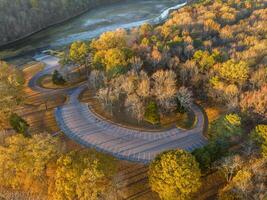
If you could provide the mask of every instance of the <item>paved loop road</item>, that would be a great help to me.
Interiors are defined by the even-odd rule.
[[[93,113],[88,104],[79,102],[78,98],[81,92],[86,89],[86,85],[82,85],[78,87],[70,89],[59,89],[69,94],[68,102],[64,105],[55,109],[55,117],[59,127],[70,138],[87,147],[92,147],[100,151],[108,153],[120,159],[145,163],[148,163],[155,158],[156,155],[164,151],[172,149],[179,148],[189,151],[192,151],[197,148],[201,147],[207,143],[206,138],[202,135],[204,127],[204,116],[198,105],[193,105],[192,109],[196,117],[196,122],[194,128],[190,130],[186,130],[175,128],[164,131],[154,132],[138,131],[123,127],[108,121],[107,122]],[[45,89],[38,86],[37,81],[40,77],[46,74],[51,74],[52,71],[58,68],[58,59],[52,56],[42,55],[40,56],[36,56],[35,59],[44,63],[46,67],[43,71],[35,75],[29,83],[29,86],[35,90],[42,92],[49,92],[49,89]]]

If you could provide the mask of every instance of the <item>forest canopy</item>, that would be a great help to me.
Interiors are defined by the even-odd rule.
[[[107,32],[90,42],[83,45],[88,45],[88,53],[76,63],[80,65],[86,63],[86,59],[91,58],[91,74],[89,78],[90,84],[96,88],[96,97],[106,106],[112,106],[119,102],[132,112],[133,117],[141,121],[146,118],[144,112],[151,99],[155,101],[161,114],[171,112],[183,103],[182,107],[189,107],[192,100],[185,103],[183,99],[189,99],[193,96],[197,99],[218,104],[226,107],[229,112],[241,112],[253,121],[265,122],[267,118],[267,95],[266,91],[267,77],[267,70],[266,57],[267,53],[266,24],[267,19],[266,10],[266,1],[262,0],[254,1],[235,1],[231,0],[219,1],[205,0],[185,7],[173,12],[168,20],[161,25],[155,26],[148,24],[129,30],[119,29],[112,32]],[[70,61],[74,50],[70,47],[69,53]],[[71,47],[79,46],[76,41]]]

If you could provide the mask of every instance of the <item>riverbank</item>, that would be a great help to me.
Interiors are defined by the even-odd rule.
[[[73,9],[73,14],[70,9],[66,14],[63,10],[60,12],[52,13],[52,15],[59,17],[55,17],[47,16],[46,18],[42,18],[38,19],[39,15],[35,17],[39,21],[36,25],[35,19],[29,18],[32,17],[29,13],[29,17],[27,17],[27,23],[34,25],[32,26],[24,26],[22,30],[16,30],[16,33],[10,34],[5,33],[5,28],[0,31],[1,40],[0,38],[0,49],[13,44],[20,41],[20,40],[24,40],[35,34],[48,28],[54,26],[59,25],[67,21],[77,17],[91,10],[100,6],[121,2],[123,0],[95,0],[92,2],[77,4]],[[39,3],[33,7],[26,11],[35,13],[33,9],[38,9],[39,14],[43,14],[43,12],[47,13],[50,11],[46,11],[46,9],[42,3]],[[23,23],[22,19],[17,18],[20,16],[15,15],[14,19],[19,29],[20,25]],[[58,3],[51,2],[52,6],[50,5],[47,7],[51,7],[51,12],[55,9]],[[7,21],[5,25],[7,27],[11,22]],[[23,8],[26,6],[22,6],[20,12],[24,12]],[[10,12],[6,10],[7,14]],[[8,21],[8,15],[6,19]],[[11,9],[13,8],[8,8]]]
[[[28,37],[17,41],[4,47],[0,48],[0,58],[8,61],[23,57],[28,57],[29,60],[36,53],[49,49],[62,49],[74,41],[81,40],[89,40],[98,36],[104,32],[114,30],[118,28],[123,28],[128,29],[139,26],[145,23],[159,24],[165,21],[170,13],[175,9],[175,10],[185,5],[185,1],[181,0],[176,2],[170,1],[165,1],[163,2],[158,0],[148,1],[136,1],[128,0],[123,3],[117,3],[107,6],[101,6],[97,8],[56,25],[51,26]]]

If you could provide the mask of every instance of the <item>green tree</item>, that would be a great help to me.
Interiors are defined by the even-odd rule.
[[[23,118],[19,116],[15,113],[12,113],[9,119],[9,122],[13,129],[18,133],[20,133],[24,135],[24,136],[28,136],[28,131],[29,125]]]
[[[223,116],[211,123],[209,130],[209,134],[212,139],[217,140],[218,138],[222,139],[226,138],[230,138],[234,136],[238,136],[242,135],[243,131],[241,124],[241,118],[236,114],[228,114]]]
[[[204,172],[212,167],[212,164],[216,161],[220,159],[228,154],[228,149],[229,145],[226,141],[222,140],[218,140],[216,141],[211,141],[205,146],[201,148],[194,150],[192,153],[195,157],[200,166],[201,170]]]
[[[59,70],[55,70],[52,75],[52,82],[56,85],[64,85],[66,82],[62,75],[57,71]]]
[[[200,179],[201,173],[198,164],[193,156],[189,153],[183,150],[170,150],[172,151],[165,152],[157,156],[155,160],[150,164],[149,171],[149,182],[152,190],[158,193],[161,199],[172,200],[183,200],[192,199],[192,194],[198,191],[201,184]]]
[[[208,147],[205,146],[205,147],[194,150],[192,153],[195,157],[197,162],[198,162],[201,170],[204,171],[210,168],[212,162],[211,157],[211,153],[208,148]]]
[[[146,107],[145,112],[144,118],[145,120],[146,121],[154,125],[160,123],[160,118],[158,109],[157,105],[154,101],[150,101]]]
[[[261,150],[263,157],[267,158],[267,125],[263,125],[264,124],[260,125],[257,125],[253,131],[252,130],[251,136],[254,142],[261,147]]]

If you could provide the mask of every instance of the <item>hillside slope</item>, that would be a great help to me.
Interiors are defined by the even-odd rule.
[[[38,31],[49,26],[63,21],[80,14],[87,10],[92,9],[97,6],[114,2],[118,2],[120,0],[51,0],[47,1],[39,0],[0,0],[0,25],[0,46],[24,37],[30,34]]]

